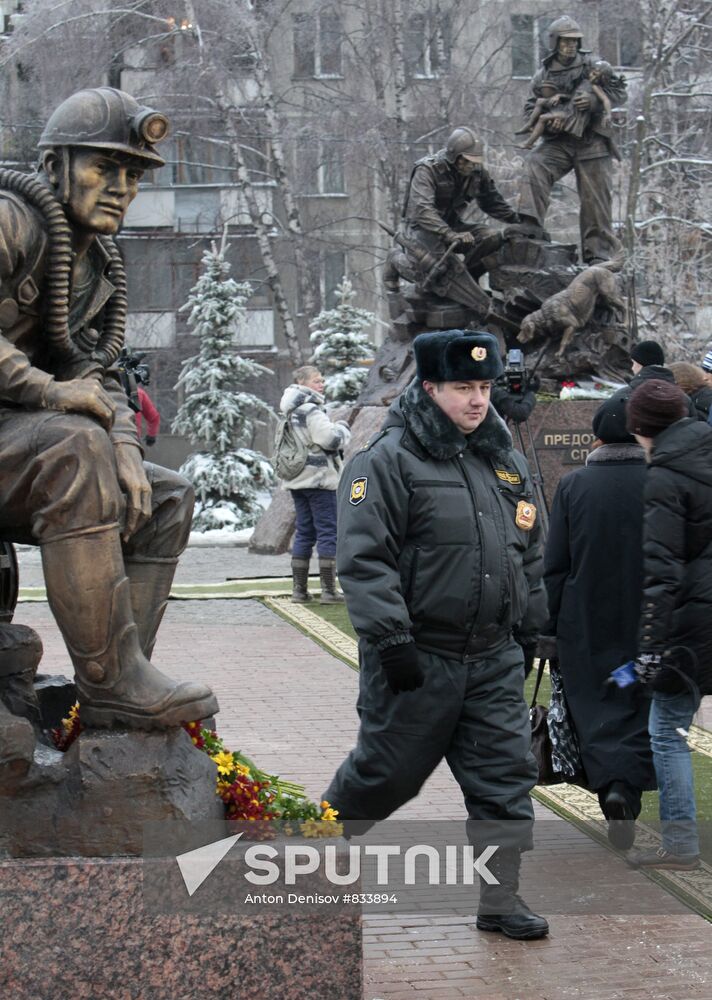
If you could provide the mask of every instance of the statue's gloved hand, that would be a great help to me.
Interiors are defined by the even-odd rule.
[[[448,241],[462,247],[472,247],[475,243],[475,238],[473,234],[469,232],[453,232],[452,235],[454,238]]]
[[[126,513],[122,537],[125,542],[151,517],[152,511],[151,501],[152,490],[145,471],[140,450],[135,446],[127,443],[115,445],[118,480],[126,499]]]
[[[44,394],[44,405],[48,409],[87,414],[97,419],[107,432],[111,430],[115,414],[115,405],[96,378],[76,379],[64,382],[49,382]]]

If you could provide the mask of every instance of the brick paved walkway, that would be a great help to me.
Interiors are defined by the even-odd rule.
[[[552,936],[542,942],[520,943],[475,931],[472,918],[368,915],[364,919],[365,971],[364,1000],[464,1000],[570,1000],[673,1000],[712,999],[712,935],[709,923],[685,910],[664,891],[538,805],[540,837],[540,849],[526,861],[535,894],[559,885],[562,914],[548,907]],[[156,663],[180,679],[201,675],[215,687],[222,705],[217,725],[228,746],[246,751],[266,769],[306,784],[309,795],[319,798],[335,768],[354,743],[357,674],[255,601],[172,602],[168,609],[155,654]],[[460,793],[446,768],[439,768],[419,796],[397,815],[420,819],[438,815],[456,821],[464,816]],[[15,619],[38,629],[45,645],[43,672],[67,672],[67,659],[46,604],[22,604]],[[623,913],[604,915],[606,904],[625,899]],[[213,558],[214,579],[224,578],[217,569],[234,549]],[[571,912],[573,898],[579,903],[579,914]]]

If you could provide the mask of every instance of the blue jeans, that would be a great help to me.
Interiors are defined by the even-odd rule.
[[[293,558],[310,559],[315,544],[320,558],[334,558],[336,553],[336,528],[337,514],[336,491],[316,488],[290,490],[294,502],[296,514],[296,529],[292,552]]]
[[[678,856],[694,856],[699,854],[699,844],[696,822],[696,808],[692,765],[690,751],[687,740],[677,732],[678,727],[688,731],[700,701],[689,690],[674,694],[653,692],[649,721],[649,727],[654,764],[659,790],[659,805],[663,849]]]

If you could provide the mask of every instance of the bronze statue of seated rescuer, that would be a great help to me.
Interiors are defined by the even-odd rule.
[[[209,687],[197,681],[177,683],[158,671],[149,661],[179,556],[187,543],[193,506],[192,486],[174,472],[144,462],[133,416],[114,364],[123,345],[126,310],[126,278],[114,239],[144,171],[165,163],[153,146],[169,131],[166,117],[118,90],[104,87],[76,92],[53,112],[38,143],[41,153],[36,175],[0,169],[0,538],[40,545],[49,604],[64,638],[75,669],[83,725],[102,727],[166,728],[214,714],[218,704]],[[3,738],[0,714],[0,760]]]

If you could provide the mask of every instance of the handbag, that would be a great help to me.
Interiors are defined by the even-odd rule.
[[[587,782],[583,766],[578,738],[567,704],[561,675],[557,658],[553,657],[548,660],[551,683],[551,695],[547,719],[547,723],[551,744],[551,757],[554,773],[560,776],[560,780],[586,788]]]
[[[541,704],[537,704],[537,698],[546,662],[545,657],[541,656],[539,660],[539,664],[535,686],[529,710],[531,729],[531,749],[538,766],[538,785],[550,785],[562,783],[564,779],[560,772],[554,771],[552,759],[552,744],[549,732],[548,721],[548,708]]]

